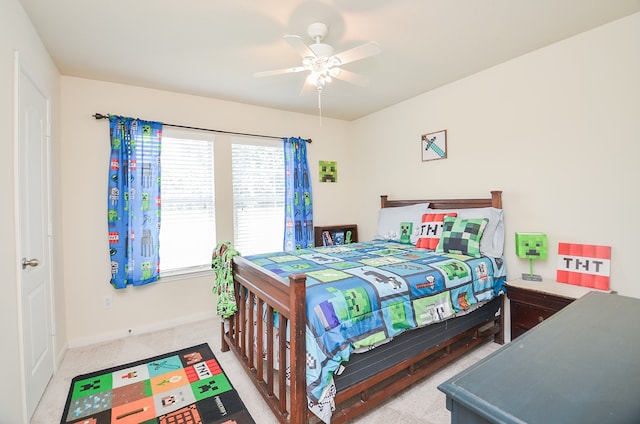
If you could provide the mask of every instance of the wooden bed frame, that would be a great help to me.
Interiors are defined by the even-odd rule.
[[[305,373],[306,276],[302,274],[290,275],[288,281],[236,255],[233,266],[238,312],[222,326],[221,348],[223,352],[230,350],[234,353],[277,418],[281,423],[300,424],[319,420],[307,408]],[[499,343],[503,343],[503,313],[495,317],[421,352],[409,360],[404,360],[362,382],[339,391],[336,395],[336,409],[331,418],[333,424],[347,422],[388,399],[413,383],[431,374],[475,347],[492,338]],[[501,191],[491,191],[491,198],[477,199],[406,200],[389,200],[387,195],[381,196],[381,208],[396,207],[429,202],[432,209],[446,209],[492,207],[502,208]],[[286,337],[276,337],[274,326],[274,311],[278,312],[281,328],[289,326],[290,340],[287,344]],[[255,352],[254,341],[258,336],[257,346],[266,345],[266,357]],[[262,318],[262,313],[257,320],[255,310],[261,311],[266,308],[267,323]],[[286,369],[290,363],[290,380],[288,383],[286,373],[277,371]],[[256,309],[245,305],[257,305]],[[279,342],[274,348],[274,340]]]

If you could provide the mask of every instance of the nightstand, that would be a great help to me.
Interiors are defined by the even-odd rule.
[[[314,243],[316,247],[337,244],[354,243],[358,241],[357,230],[357,225],[336,225],[332,226],[318,226],[314,227]]]
[[[506,283],[507,293],[510,303],[511,341],[521,335],[579,298],[595,289],[562,283],[546,279],[540,282],[517,279]]]

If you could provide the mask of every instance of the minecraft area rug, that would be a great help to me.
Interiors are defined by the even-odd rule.
[[[72,380],[62,419],[60,424],[104,424],[108,423],[125,424],[167,424],[172,423],[195,424],[256,424],[217,361],[209,346],[205,344],[95,372],[78,376]]]

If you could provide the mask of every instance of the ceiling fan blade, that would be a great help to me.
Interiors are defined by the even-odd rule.
[[[302,39],[302,37],[295,35],[285,35],[284,38],[300,55],[302,57],[315,57],[316,55]]]
[[[262,77],[278,75],[284,74],[301,72],[306,70],[304,67],[300,66],[296,67],[285,68],[276,70],[258,72],[254,73],[254,77]]]
[[[373,42],[369,42],[332,56],[340,61],[339,64],[345,64],[381,53],[381,50],[377,43]]]
[[[369,78],[360,74],[340,68],[340,72],[333,78],[337,79],[342,80],[349,83],[360,86],[365,86],[369,84]]]

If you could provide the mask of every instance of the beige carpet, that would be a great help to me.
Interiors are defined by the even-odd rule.
[[[220,353],[219,332],[219,319],[210,319],[148,334],[134,335],[115,341],[69,350],[63,360],[60,367],[49,384],[42,399],[33,416],[30,424],[48,424],[60,422],[70,383],[75,376],[202,343],[208,343],[256,422],[262,424],[275,424],[277,421],[231,353]],[[448,424],[451,417],[445,405],[445,395],[436,389],[439,384],[501,347],[494,343],[487,343],[444,369],[399,395],[392,398],[382,406],[353,422],[358,424],[373,423],[416,424]]]

